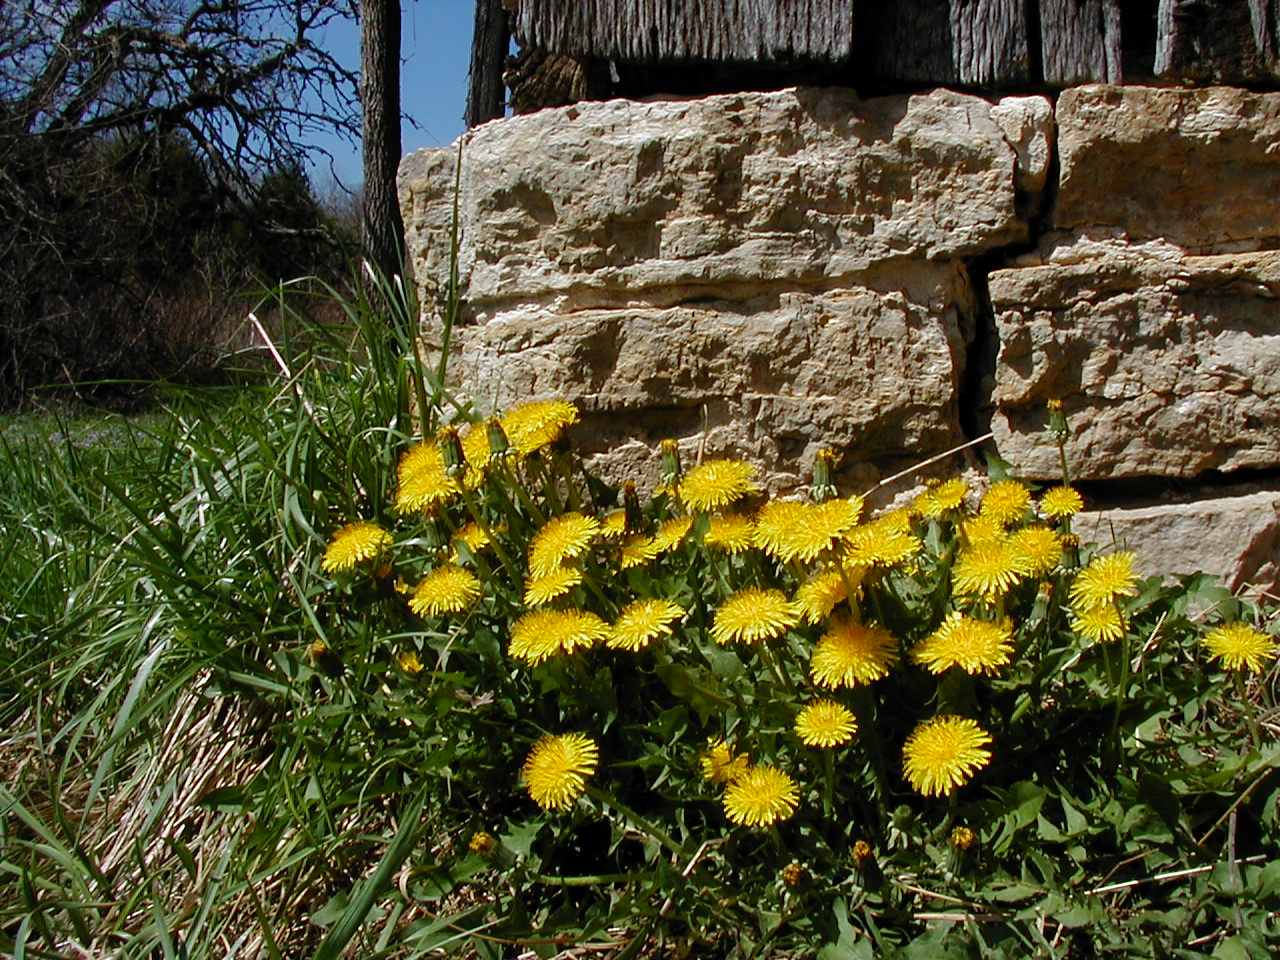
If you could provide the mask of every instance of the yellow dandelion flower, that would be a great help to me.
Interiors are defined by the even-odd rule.
[[[481,830],[474,834],[468,844],[469,851],[482,857],[488,857],[497,850],[498,840],[486,831]]]
[[[460,488],[455,480],[448,476],[440,449],[435,442],[420,442],[411,448],[402,456],[397,469],[397,489],[394,506],[397,513],[406,514],[446,502],[458,493]]]
[[[946,514],[957,510],[962,506],[968,489],[967,484],[962,478],[954,477],[932,487],[916,498],[913,506],[921,516],[930,519],[940,518]]]
[[[391,547],[393,540],[391,534],[377,524],[369,521],[358,521],[342,527],[335,533],[326,548],[320,568],[327,573],[353,569],[359,563],[375,559]]]
[[[1100,606],[1112,602],[1121,596],[1134,596],[1137,592],[1137,575],[1134,570],[1135,553],[1123,551],[1094,558],[1075,578],[1069,591],[1072,603],[1082,609]]]
[[[1275,638],[1259,632],[1242,621],[1216,627],[1203,637],[1202,643],[1210,652],[1210,658],[1219,660],[1223,667],[1229,670],[1247,669],[1252,672],[1260,672],[1265,668],[1266,662],[1278,656]]]
[[[972,546],[960,552],[952,569],[952,578],[955,592],[962,595],[975,595],[987,601],[995,601],[1031,572],[1030,564],[1020,551],[1007,539],[992,539]]]
[[[751,548],[754,544],[754,523],[750,517],[734,513],[712,516],[704,541],[707,546],[722,550],[728,553],[737,553]]]
[[[1051,519],[1057,519],[1070,517],[1080,512],[1084,506],[1082,497],[1074,488],[1064,485],[1059,485],[1050,489],[1043,494],[1039,503],[1039,508],[1042,515]]]
[[[424,668],[422,663],[416,651],[409,650],[400,652],[396,658],[397,664],[402,671],[410,675],[415,675],[421,672]]]
[[[754,480],[756,469],[753,465],[742,461],[720,459],[707,461],[693,468],[679,482],[677,492],[682,500],[689,509],[707,512],[718,510],[759,489]]]
[[[658,637],[672,634],[672,625],[685,614],[685,610],[673,602],[663,599],[641,599],[631,603],[622,609],[606,642],[607,647],[635,652],[642,650]]]
[[[748,588],[733,595],[716,610],[711,631],[712,638],[719,644],[727,644],[736,641],[752,644],[778,637],[799,621],[799,610],[781,591]]]
[[[840,569],[828,568],[810,577],[797,591],[796,601],[806,621],[816,624],[826,619],[837,604],[848,598],[848,587],[858,591],[867,568],[846,565],[843,576]]]
[[[477,488],[483,480],[491,458],[491,450],[487,431],[484,423],[472,424],[466,435],[461,438],[462,447],[467,467],[463,477],[464,486],[469,490]]]
[[[433,570],[417,585],[409,602],[409,607],[414,613],[424,617],[464,611],[481,595],[481,588],[478,579],[469,571],[455,564],[445,564]]]
[[[797,785],[786,773],[771,766],[762,765],[750,767],[743,775],[727,785],[723,801],[726,816],[732,823],[753,827],[771,825],[792,815],[798,803],[799,793]]]
[[[958,667],[970,674],[994,673],[998,668],[1008,663],[1013,652],[1011,624],[1007,620],[999,623],[975,619],[957,611],[948,615],[929,637],[914,648],[912,658],[934,674],[941,674],[951,667]]]
[[[731,783],[746,773],[750,766],[748,758],[744,755],[736,755],[724,740],[716,738],[709,741],[707,749],[703,753],[700,759],[702,775],[705,780],[715,783]]]
[[[991,736],[973,720],[957,716],[947,715],[933,718],[916,727],[903,746],[905,777],[914,789],[926,796],[949,795],[990,762],[991,752],[984,748],[991,744]]]
[[[798,712],[794,725],[795,733],[807,746],[828,747],[840,746],[850,742],[857,730],[857,723],[852,713],[844,706],[832,700],[824,699],[810,703]]]
[[[965,826],[956,826],[951,832],[949,839],[949,843],[956,851],[963,852],[969,850],[977,840],[977,836],[973,830]]]
[[[863,839],[859,839],[851,846],[851,857],[854,863],[855,867],[860,869],[867,865],[874,857],[874,850],[870,843]]]
[[[979,512],[981,516],[989,517],[996,522],[1006,526],[1024,517],[1030,502],[1030,490],[1024,485],[1016,480],[998,480],[990,486],[982,499]]]
[[[811,660],[810,670],[813,681],[820,686],[832,689],[868,684],[886,676],[897,661],[897,642],[890,632],[875,624],[860,624],[847,617],[835,617],[815,647]]]
[[[529,548],[529,572],[535,577],[544,576],[564,564],[566,560],[580,556],[586,551],[599,530],[599,522],[594,518],[573,511],[550,520],[534,535]]]
[[[1030,526],[1019,529],[1009,536],[1009,542],[1013,548],[1026,563],[1029,576],[1042,576],[1057,566],[1061,559],[1063,548],[1060,533],[1045,526]]]
[[[653,539],[654,546],[657,553],[662,553],[675,548],[681,543],[690,530],[693,522],[692,517],[683,516],[671,519],[661,524]]]
[[[566,429],[580,419],[578,409],[572,403],[556,400],[527,402],[510,410],[501,417],[500,422],[511,446],[521,455],[528,455],[554,443]]]
[[[624,540],[621,549],[619,567],[624,570],[640,566],[660,555],[658,546],[654,538],[641,535],[634,535]]]
[[[1003,523],[991,516],[980,515],[966,520],[960,524],[962,541],[971,548],[980,544],[1004,538],[1006,535]]]
[[[856,527],[846,533],[846,562],[868,567],[874,566],[891,568],[902,564],[916,555],[922,548],[922,542],[902,525],[901,514],[896,513]]]
[[[620,508],[612,511],[605,515],[600,521],[598,536],[605,539],[614,540],[620,539],[625,535],[626,519],[626,511]]]
[[[842,535],[857,523],[861,507],[860,501],[840,499],[815,504],[790,501],[774,501],[764,506],[757,515],[754,533],[756,544],[772,556],[782,562],[812,560],[831,548]]]
[[[524,604],[531,607],[542,606],[566,594],[574,587],[583,582],[583,572],[575,567],[558,567],[541,576],[528,578],[525,583]]]
[[[488,534],[473,520],[458,530],[452,539],[453,553],[454,562],[460,562],[463,557],[458,545],[465,545],[472,555],[478,554],[492,544]]]
[[[1104,603],[1092,607],[1082,608],[1072,608],[1072,628],[1075,633],[1093,642],[1109,642],[1121,639],[1124,635],[1127,628],[1126,621],[1114,603]]]
[[[585,792],[587,778],[595,772],[598,764],[598,746],[592,739],[581,733],[544,736],[535,743],[522,768],[522,774],[530,797],[545,810],[566,810]]]
[[[587,611],[575,610],[537,610],[524,614],[512,625],[509,653],[512,657],[536,665],[559,653],[571,653],[578,649],[590,647],[596,642],[606,640],[610,634],[609,626],[596,615]]]

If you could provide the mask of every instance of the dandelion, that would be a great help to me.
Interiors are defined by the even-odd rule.
[[[822,699],[807,705],[798,713],[794,726],[795,731],[802,742],[809,746],[824,747],[840,746],[849,742],[857,731],[857,725],[854,716],[846,707],[832,700]]]
[[[1004,538],[1006,535],[1003,524],[991,516],[978,516],[964,521],[961,525],[962,542],[971,547],[984,543]]]
[[[667,521],[661,524],[653,539],[655,550],[659,554],[675,548],[681,543],[691,528],[693,522],[692,517],[682,516]]]
[[[805,882],[808,876],[807,872],[803,866],[798,862],[793,861],[785,866],[780,873],[780,878],[783,884],[790,888],[797,888]]]
[[[1124,617],[1113,603],[1104,603],[1096,606],[1072,610],[1072,628],[1075,633],[1093,642],[1109,642],[1121,639],[1124,635],[1127,627]]]
[[[745,773],[729,784],[725,792],[723,802],[726,815],[732,823],[753,827],[771,825],[792,815],[797,805],[799,795],[797,785],[786,773],[771,766],[761,765],[749,768]]]
[[[998,668],[1008,663],[1013,651],[1011,624],[1007,621],[999,623],[971,618],[957,611],[948,615],[935,631],[912,650],[912,658],[934,674],[941,674],[951,667],[957,667],[972,675],[995,672]]]
[[[824,570],[810,577],[797,591],[796,601],[806,621],[816,624],[824,620],[840,601],[848,599],[848,590],[850,586],[857,592],[867,568],[859,566],[849,566],[843,573],[838,568]]]
[[[496,851],[498,844],[496,838],[486,831],[481,830],[476,832],[469,841],[468,848],[470,852],[482,857],[488,857]]]
[[[897,511],[856,527],[846,533],[844,538],[847,545],[845,562],[870,567],[894,568],[917,554],[922,547],[922,542],[909,532],[909,517]]]
[[[620,508],[607,513],[600,521],[598,536],[605,539],[617,540],[623,537],[626,531],[626,511]]]
[[[522,768],[527,791],[535,802],[545,810],[566,810],[585,791],[587,778],[595,772],[598,762],[598,746],[592,739],[581,733],[544,736],[535,743]]]
[[[932,487],[919,496],[913,505],[920,515],[928,519],[936,519],[961,507],[967,492],[967,484],[962,478],[954,477]]]
[[[527,402],[506,412],[499,420],[511,446],[521,455],[528,455],[549,446],[559,438],[565,429],[578,421],[580,413],[572,403],[557,400]]]
[[[394,506],[398,513],[405,514],[421,510],[446,502],[460,491],[456,481],[447,474],[440,449],[434,442],[426,441],[414,445],[402,456],[397,469],[397,489]]]
[[[635,652],[642,650],[658,637],[671,634],[673,624],[685,614],[685,610],[673,602],[663,599],[642,599],[632,602],[623,608],[612,628],[611,634],[606,641],[607,647]]]
[[[659,552],[655,539],[650,537],[636,535],[627,538],[622,544],[619,563],[620,569],[624,570],[639,566],[655,558]]]
[[[397,665],[403,672],[412,676],[421,672],[424,668],[422,663],[418,655],[415,651],[410,650],[401,652],[396,656]]]
[[[861,507],[860,502],[838,499],[816,504],[808,504],[790,501],[774,501],[762,508],[755,519],[755,542],[770,555],[782,562],[811,560],[830,549],[838,538],[856,524]]]
[[[1266,662],[1276,657],[1278,652],[1274,638],[1260,632],[1242,622],[1215,627],[1201,641],[1210,652],[1210,658],[1219,660],[1223,667],[1229,670],[1247,669],[1252,672],[1260,672],[1264,669]]]
[[[584,553],[599,530],[599,521],[575,512],[569,512],[550,520],[534,535],[529,548],[529,571],[535,577],[544,576],[561,565],[568,559],[577,557]]]
[[[539,577],[533,577],[527,580],[525,585],[524,602],[526,606],[534,607],[544,605],[566,594],[574,587],[582,583],[584,573],[577,567],[558,567]]]
[[[1060,533],[1045,526],[1029,526],[1018,530],[1009,536],[1009,542],[1018,555],[1026,562],[1029,576],[1042,576],[1054,568],[1060,562],[1063,548]]]
[[[460,562],[462,558],[461,546],[465,546],[471,555],[476,555],[492,544],[488,533],[473,520],[457,531],[452,540],[454,562]]]
[[[1007,525],[1021,519],[1025,514],[1030,502],[1030,491],[1025,485],[1017,481],[1007,479],[994,482],[988,489],[981,502],[979,513],[1001,524]]]
[[[704,541],[706,545],[733,554],[749,549],[754,545],[754,525],[751,518],[740,514],[729,513],[712,517]]]
[[[870,843],[864,839],[859,839],[851,846],[851,857],[854,863],[855,867],[861,869],[874,857],[874,850]]]
[[[1031,567],[1024,555],[1008,539],[991,539],[975,545],[961,552],[952,568],[952,578],[956,594],[975,595],[992,603],[1030,573]]]
[[[473,424],[461,440],[464,457],[467,467],[463,477],[464,486],[469,490],[478,487],[483,480],[492,455],[487,430],[484,424]]]
[[[716,610],[710,636],[721,645],[737,641],[753,644],[778,637],[799,621],[799,610],[781,591],[748,588],[733,595]]]
[[[707,749],[703,752],[700,762],[703,779],[715,783],[731,783],[739,778],[750,769],[750,763],[746,755],[736,755],[724,740],[716,738],[709,741]]]
[[[949,843],[952,848],[959,852],[964,852],[968,850],[973,846],[977,839],[975,832],[967,826],[956,826],[951,832],[949,838]]]
[[[322,570],[327,573],[353,569],[359,563],[376,558],[391,546],[393,541],[391,534],[377,524],[369,521],[358,521],[342,527],[335,533],[327,546],[321,565]]]
[[[509,653],[512,657],[536,665],[559,653],[571,653],[578,649],[590,647],[596,642],[606,640],[610,634],[609,626],[596,615],[587,611],[572,609],[568,610],[537,610],[524,614],[512,625]]]
[[[471,572],[455,564],[445,564],[433,570],[417,585],[409,602],[410,609],[421,617],[432,616],[465,611],[480,595],[481,590],[479,581]]]
[[[689,509],[707,512],[719,510],[746,495],[758,491],[759,487],[754,481],[756,469],[753,465],[742,461],[720,459],[705,462],[689,471],[679,482],[678,495]]]
[[[1083,500],[1080,494],[1072,486],[1060,485],[1050,489],[1043,494],[1039,503],[1040,513],[1047,518],[1054,519],[1068,518],[1080,512],[1084,506]]]
[[[991,753],[985,748],[991,744],[991,736],[971,719],[950,715],[936,717],[917,726],[904,745],[904,770],[906,778],[913,788],[926,796],[948,795],[990,762]]]
[[[1094,558],[1085,568],[1078,573],[1070,588],[1070,597],[1073,604],[1082,609],[1100,606],[1112,602],[1121,596],[1136,596],[1137,576],[1133,568],[1135,554],[1125,551]]]
[[[848,617],[835,617],[815,647],[810,664],[811,677],[816,684],[831,689],[868,684],[885,677],[897,660],[897,641],[889,631],[875,624],[861,624]]]

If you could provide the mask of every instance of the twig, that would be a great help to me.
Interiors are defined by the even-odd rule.
[[[912,915],[914,919],[923,921],[932,920],[956,922],[998,922],[1007,919],[1007,914],[985,912],[981,913],[961,912],[919,912]]]
[[[926,897],[977,909],[982,909],[985,905],[980,903],[940,893],[897,879],[893,882],[903,889]]]
[[[1258,776],[1240,795],[1227,810],[1205,833],[1197,842],[1197,846],[1203,846],[1209,837],[1225,822],[1231,817],[1242,803],[1250,796],[1253,791],[1275,771],[1275,767],[1267,767]]]
[[[1099,886],[1085,891],[1086,895],[1099,895],[1133,888],[1147,882],[1161,882],[1178,879],[1210,872],[1215,868],[1216,864],[1167,872],[1133,880]],[[1236,863],[1250,863],[1266,859],[1266,855],[1259,854],[1237,860]]]
[[[980,444],[993,437],[993,432],[988,432],[987,434],[945,451],[914,465],[877,483],[871,490],[876,490],[897,480],[910,475],[923,468],[972,446]]]

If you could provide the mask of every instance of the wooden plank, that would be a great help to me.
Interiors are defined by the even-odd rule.
[[[501,0],[476,0],[475,19],[464,122],[468,129],[490,120],[503,117],[505,113],[505,89],[503,78],[510,38],[507,15]]]
[[[1000,87],[1027,83],[1033,80],[1025,4],[1020,0],[907,0],[891,3],[863,0],[857,11],[857,58],[863,79],[879,83],[946,84]]]
[[[1039,8],[1043,79],[1049,85],[1059,87],[1092,82],[1119,83],[1122,79],[1121,54],[1121,17],[1120,0],[1040,0]]]
[[[695,60],[728,62],[795,61],[844,62],[851,56],[853,43],[853,0],[520,0],[516,20],[516,33],[522,44],[576,56],[644,63]]]
[[[1157,16],[1157,39],[1155,75],[1161,79],[1210,83],[1241,83],[1273,81],[1280,77],[1280,35],[1277,31],[1280,18],[1280,0],[1215,0],[1211,3],[1200,0],[1160,0]]]

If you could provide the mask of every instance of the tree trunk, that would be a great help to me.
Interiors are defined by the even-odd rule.
[[[505,115],[505,89],[502,77],[510,41],[510,30],[506,11],[501,0],[476,0],[476,8],[466,109],[464,121],[467,130],[489,120],[501,118]]]
[[[398,0],[366,0],[361,10],[361,76],[363,119],[363,204],[362,237],[365,258],[387,278],[404,273],[404,229],[399,204],[396,177],[401,154],[399,61],[401,44],[401,13]]]

